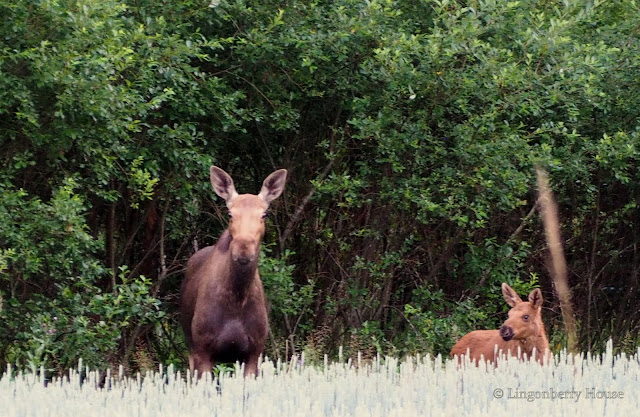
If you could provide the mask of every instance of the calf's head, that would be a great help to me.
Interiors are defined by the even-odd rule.
[[[507,284],[503,282],[502,287],[503,296],[508,305],[512,307],[508,313],[508,318],[500,329],[500,336],[506,341],[513,340],[525,340],[539,334],[541,330],[538,326],[542,326],[541,317],[541,308],[543,301],[540,289],[535,289],[529,294],[527,302],[522,301],[515,291]]]
[[[246,194],[237,194],[232,178],[222,169],[212,166],[210,170],[211,182],[214,192],[225,200],[229,211],[230,221],[228,229],[231,237],[230,248],[232,261],[242,268],[253,264],[258,260],[261,239],[264,233],[264,222],[269,204],[281,194],[285,185],[288,170],[281,169],[274,172],[265,179],[258,195]]]

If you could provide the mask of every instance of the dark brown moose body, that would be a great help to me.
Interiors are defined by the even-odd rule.
[[[499,330],[476,330],[465,335],[455,344],[450,353],[451,357],[457,357],[460,363],[463,356],[468,354],[471,361],[478,365],[481,360],[495,362],[499,355],[508,355],[524,359],[532,358],[535,350],[536,359],[542,364],[546,363],[549,359],[550,355],[549,345],[541,315],[542,297],[540,290],[536,289],[529,294],[528,301],[524,302],[509,285],[503,282],[502,287],[503,296],[508,305],[512,307],[508,313],[508,318]]]
[[[237,194],[233,181],[227,173],[216,167],[211,167],[211,181],[214,191],[226,201],[231,219],[228,228],[222,234],[216,244],[197,251],[188,261],[185,278],[182,285],[180,305],[181,321],[189,351],[189,364],[191,372],[197,371],[199,376],[206,372],[211,372],[213,366],[218,363],[239,361],[245,364],[245,375],[257,375],[259,357],[263,350],[268,331],[266,300],[257,267],[261,240],[264,233],[264,218],[269,204],[282,193],[286,181],[287,171],[283,169],[274,172],[265,179],[259,195]]]

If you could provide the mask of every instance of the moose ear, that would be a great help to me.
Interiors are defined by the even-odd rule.
[[[522,302],[522,300],[517,294],[508,284],[504,283],[502,283],[502,290],[504,298],[507,304],[512,307],[521,302]]]
[[[543,298],[541,292],[539,288],[537,288],[531,292],[528,297],[529,302],[531,303],[534,308],[539,308],[542,306],[543,302]]]
[[[267,177],[264,181],[258,197],[262,198],[267,204],[271,203],[275,199],[280,196],[284,189],[286,181],[287,175],[287,169],[281,169],[274,172]]]
[[[231,177],[223,170],[215,166],[211,166],[210,171],[210,177],[212,186],[214,191],[217,195],[221,197],[228,203],[234,198],[238,195],[235,188],[234,183]]]

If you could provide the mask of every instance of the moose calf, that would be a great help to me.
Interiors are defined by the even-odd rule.
[[[529,294],[528,301],[524,302],[509,285],[503,282],[502,287],[503,296],[508,305],[512,307],[508,313],[508,318],[499,330],[476,330],[465,335],[455,344],[450,353],[451,357],[457,357],[460,364],[463,355],[469,355],[471,361],[478,365],[482,357],[484,361],[494,362],[502,354],[514,356],[520,359],[528,359],[532,357],[535,349],[536,358],[542,364],[548,361],[550,354],[549,345],[541,315],[541,309],[543,301],[541,291],[537,288]]]

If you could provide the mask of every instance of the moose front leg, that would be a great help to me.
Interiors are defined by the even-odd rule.
[[[205,372],[212,372],[213,363],[209,354],[205,352],[197,352],[189,354],[189,364],[192,377],[194,376],[194,372],[197,372],[197,378],[200,379]]]
[[[245,363],[244,375],[245,379],[248,376],[254,377],[254,378],[258,376],[258,363],[260,354],[259,353],[256,353],[249,355]]]

